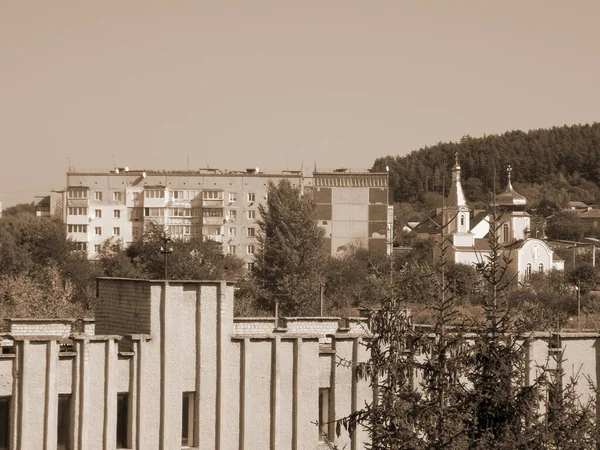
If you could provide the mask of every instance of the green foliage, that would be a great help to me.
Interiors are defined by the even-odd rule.
[[[457,317],[456,302],[447,273],[457,269],[445,264],[446,240],[441,243],[441,262],[435,271],[425,266],[401,266],[398,275],[399,284],[384,289],[380,308],[373,310],[368,319],[372,336],[365,343],[370,358],[356,367],[356,375],[368,382],[375,392],[375,399],[359,410],[338,421],[338,434],[342,426],[350,432],[362,425],[370,435],[369,449],[535,449],[558,448],[589,449],[596,448],[597,438],[593,400],[583,402],[576,394],[575,386],[580,380],[576,377],[565,381],[559,358],[551,364],[558,369],[538,367],[534,380],[530,379],[531,372],[525,361],[527,335],[523,335],[511,311],[509,262],[495,236],[497,231],[489,237],[491,252],[477,268],[478,279],[482,282],[477,291],[478,301],[485,308],[482,322],[461,325]],[[432,328],[421,328],[413,325],[406,313],[406,299],[423,290],[428,287],[421,299],[433,296],[429,304],[435,320]],[[459,271],[453,277],[472,277],[471,273]],[[413,286],[403,286],[407,282]]]
[[[572,211],[558,211],[547,219],[547,224],[546,233],[549,238],[554,239],[577,241],[581,240],[583,238],[585,229],[581,222],[581,221],[576,212]]]
[[[103,248],[100,261],[105,272],[111,276],[138,277],[153,279],[165,279],[165,255],[160,248],[169,250],[167,263],[168,267],[168,279],[175,280],[195,280],[236,279],[242,276],[242,260],[232,255],[223,255],[221,244],[201,237],[193,237],[189,240],[177,239],[170,239],[163,226],[150,222],[147,226],[140,240],[134,242],[124,251],[120,246],[107,242]]]
[[[3,217],[14,216],[24,214],[32,215],[35,216],[36,215],[34,201],[30,203],[20,203],[13,206],[7,208],[2,211]]]
[[[568,200],[580,200],[592,205],[600,201],[600,172],[599,168],[600,154],[600,123],[589,125],[577,125],[527,131],[514,131],[477,138],[466,136],[456,143],[441,143],[414,151],[405,156],[388,156],[376,159],[372,168],[384,171],[386,165],[390,167],[390,182],[395,202],[423,202],[427,193],[435,192],[441,195],[442,185],[449,189],[451,170],[455,152],[459,152],[465,191],[471,202],[488,201],[488,192],[506,185],[505,167],[510,164],[514,167],[513,178],[515,188],[529,199],[529,206],[535,209],[542,200],[551,201],[562,207]]]
[[[322,268],[328,257],[323,232],[317,225],[317,213],[314,199],[309,195],[304,195],[287,180],[282,180],[276,185],[270,182],[267,188],[267,205],[258,205],[261,218],[257,221],[260,228],[257,238],[258,250],[252,275],[261,291],[261,304],[263,309],[274,310],[275,301],[279,302],[281,315],[314,315],[319,313],[318,303],[320,287],[323,281]]]
[[[66,227],[59,219],[42,218],[26,213],[4,216],[0,221],[0,277],[2,277],[2,306],[0,310],[2,317],[21,315],[28,317],[54,317],[79,316],[91,314],[95,298],[93,277],[96,273],[91,263],[79,252],[72,251],[72,243],[66,239]]]

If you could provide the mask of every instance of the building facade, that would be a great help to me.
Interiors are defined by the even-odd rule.
[[[326,449],[325,440],[329,439],[348,449],[360,449],[366,438],[362,429],[336,437],[331,419],[346,415],[362,406],[372,395],[367,384],[358,380],[350,366],[338,366],[338,357],[355,364],[367,357],[362,341],[366,333],[361,319],[340,320],[336,318],[233,319],[233,285],[226,282],[172,282],[113,279],[100,279],[98,287],[99,301],[95,324],[87,323],[82,333],[71,333],[71,321],[13,320],[10,335],[0,336],[0,448],[27,450],[54,449],[103,450],[119,448],[146,450],[187,448],[200,449]]]
[[[368,437],[363,428],[336,436],[333,421],[359,409],[374,396],[367,383],[359,379],[353,367],[369,358],[363,343],[369,336],[363,319],[313,318],[233,318],[233,284],[225,282],[173,282],[115,279],[99,279],[98,286],[99,304],[95,323],[89,321],[75,334],[72,320],[11,320],[11,333],[0,336],[0,448],[14,450],[88,450],[135,449],[140,450],[221,449],[325,450],[327,438],[340,448],[363,450]],[[542,368],[554,369],[560,360],[567,377],[580,377],[575,391],[582,403],[597,395],[587,381],[600,382],[599,358],[600,333],[547,332],[530,334],[523,339],[527,383],[533,383]]]
[[[67,185],[60,204],[68,235],[80,249],[87,251],[90,258],[94,259],[107,239],[120,239],[126,246],[139,237],[150,222],[163,225],[172,237],[185,239],[196,235],[221,243],[224,253],[236,255],[251,265],[256,248],[257,222],[260,216],[258,205],[266,200],[268,183],[286,179],[294,186],[302,190],[314,188],[318,196],[320,216],[319,224],[324,228],[333,255],[342,246],[357,243],[376,251],[390,252],[386,242],[390,242],[393,216],[388,207],[388,175],[363,171],[350,174],[344,172],[332,173],[315,171],[312,178],[304,177],[300,171],[286,171],[278,173],[264,173],[255,168],[244,171],[223,171],[215,169],[203,169],[196,171],[136,171],[125,168],[103,173],[79,172],[72,171],[67,174]]]

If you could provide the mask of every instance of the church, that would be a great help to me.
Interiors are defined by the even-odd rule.
[[[557,257],[544,241],[529,237],[530,223],[530,216],[525,210],[527,199],[513,188],[511,180],[512,167],[507,168],[508,179],[506,189],[500,194],[496,195],[489,210],[472,210],[468,207],[461,184],[461,168],[456,154],[456,162],[452,169],[452,180],[448,196],[444,202],[444,206],[439,214],[420,223],[414,230],[420,238],[432,238],[439,243],[443,235],[449,244],[446,253],[447,260],[463,264],[476,264],[486,261],[490,254],[489,235],[495,228],[502,252],[510,261],[510,272],[518,282],[524,282],[532,273],[553,270],[564,270],[564,261]],[[494,208],[496,212],[496,227],[492,223]]]

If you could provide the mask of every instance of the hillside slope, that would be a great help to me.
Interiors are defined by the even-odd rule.
[[[527,131],[510,131],[500,135],[491,135],[480,138],[464,137],[460,142],[440,143],[414,151],[405,156],[389,156],[378,158],[373,165],[374,170],[384,170],[387,164],[390,168],[390,180],[395,202],[422,202],[428,192],[442,193],[442,185],[448,186],[455,153],[458,151],[466,195],[472,201],[485,201],[496,180],[496,192],[506,184],[506,167],[510,164],[513,168],[513,181],[517,189],[528,197],[532,206],[538,206],[544,199],[560,206],[570,200],[580,200],[589,203],[600,203],[600,122],[589,125],[577,125]]]

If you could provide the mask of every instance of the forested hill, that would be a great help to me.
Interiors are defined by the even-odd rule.
[[[467,197],[472,201],[484,201],[491,189],[495,175],[497,191],[503,188],[506,182],[506,167],[510,164],[513,168],[512,176],[515,187],[520,186],[530,201],[550,200],[558,204],[571,200],[580,200],[588,203],[600,203],[600,122],[589,125],[576,125],[534,130],[528,132],[512,131],[499,135],[491,135],[480,138],[464,137],[458,143],[443,143],[413,151],[405,156],[390,156],[378,158],[372,167],[376,170],[384,170],[387,164],[390,168],[390,180],[395,202],[421,202],[427,192],[441,193],[444,177],[447,191],[456,152],[458,153],[462,170],[462,178]]]

